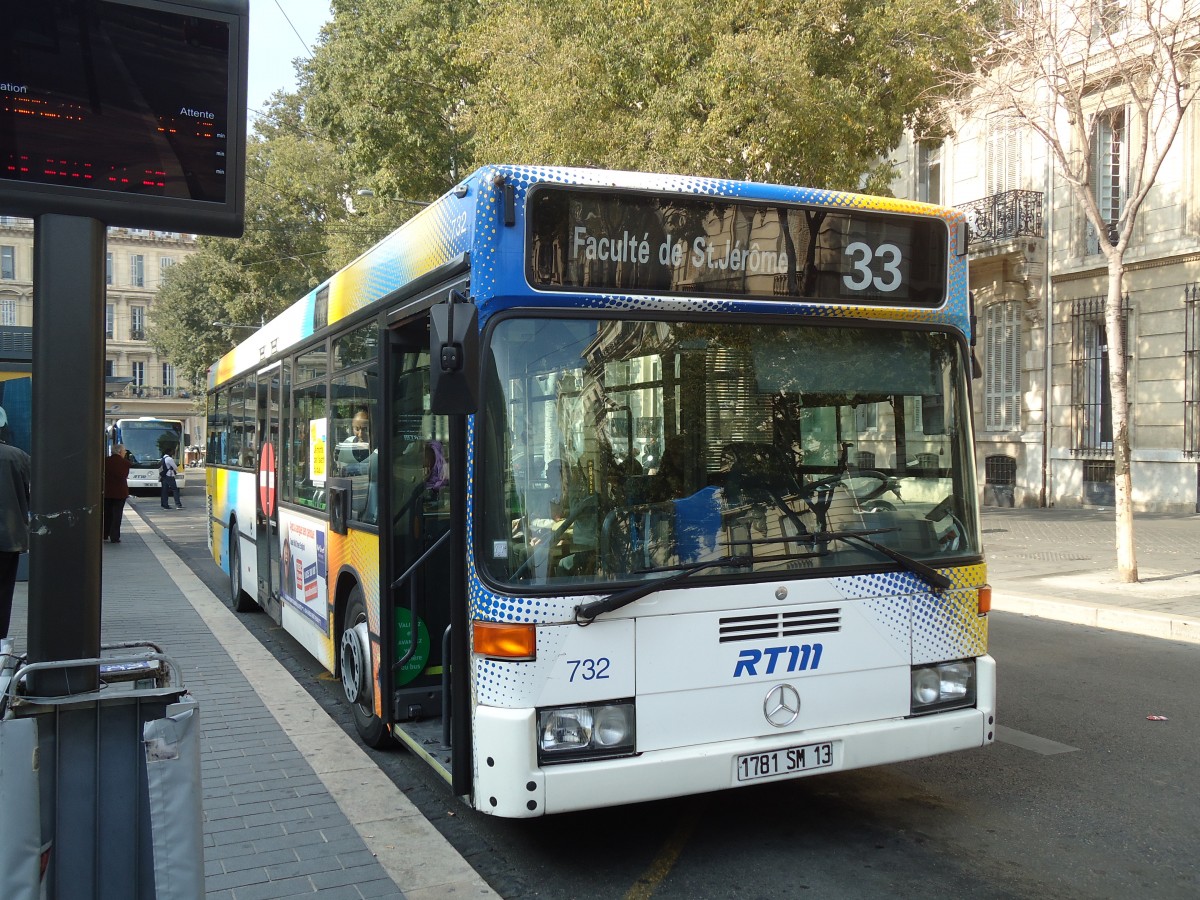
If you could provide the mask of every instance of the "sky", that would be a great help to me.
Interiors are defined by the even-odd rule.
[[[250,29],[248,89],[249,122],[253,123],[256,110],[263,109],[268,98],[278,89],[294,89],[296,82],[292,61],[298,57],[305,57],[316,41],[322,26],[331,16],[329,0],[250,0]]]

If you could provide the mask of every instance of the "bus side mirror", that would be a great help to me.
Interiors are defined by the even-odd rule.
[[[452,291],[449,299],[430,308],[430,411],[435,414],[473,414],[478,406],[479,358],[478,317],[476,307],[458,292]]]
[[[352,492],[352,480],[347,478],[328,478],[327,483],[327,496],[330,521],[330,530],[334,533],[345,536],[348,532],[348,523],[350,519],[350,507]]]

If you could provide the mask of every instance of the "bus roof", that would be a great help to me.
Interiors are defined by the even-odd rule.
[[[581,168],[493,165],[479,169],[255,332],[209,368],[210,389],[368,306],[396,294],[423,277],[460,265],[471,272],[471,290],[483,317],[499,308],[505,295],[528,301],[536,293],[525,280],[525,261],[501,240],[510,228],[523,238],[526,232],[525,197],[534,185],[574,186],[628,192],[690,196],[718,201],[754,201],[804,205],[829,209],[941,218],[947,225],[949,275],[948,302],[937,309],[877,308],[871,312],[882,317],[954,325],[967,334],[969,326],[966,304],[966,222],[960,211],[917,202],[818,189],[688,176]],[[793,304],[791,311],[804,314],[863,315],[847,306]],[[562,295],[548,297],[546,305],[564,305]],[[709,308],[730,309],[728,301]]]

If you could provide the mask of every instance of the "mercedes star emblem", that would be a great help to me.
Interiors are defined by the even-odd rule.
[[[797,719],[800,709],[801,703],[798,691],[789,684],[784,683],[772,687],[765,697],[763,708],[765,717],[771,725],[780,728],[790,725]]]

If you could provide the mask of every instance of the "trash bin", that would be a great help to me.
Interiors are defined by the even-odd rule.
[[[11,729],[19,744],[28,735],[28,721],[35,721],[40,825],[39,855],[44,855],[46,896],[110,898],[117,900],[202,898],[204,894],[198,708],[177,677],[177,668],[156,648],[130,653],[130,645],[121,645],[119,654],[92,659],[24,665],[0,684],[0,729]],[[28,676],[38,670],[100,666],[101,690],[58,697],[32,697],[21,694]],[[19,880],[9,892],[5,872],[0,870],[0,897],[23,896]]]

